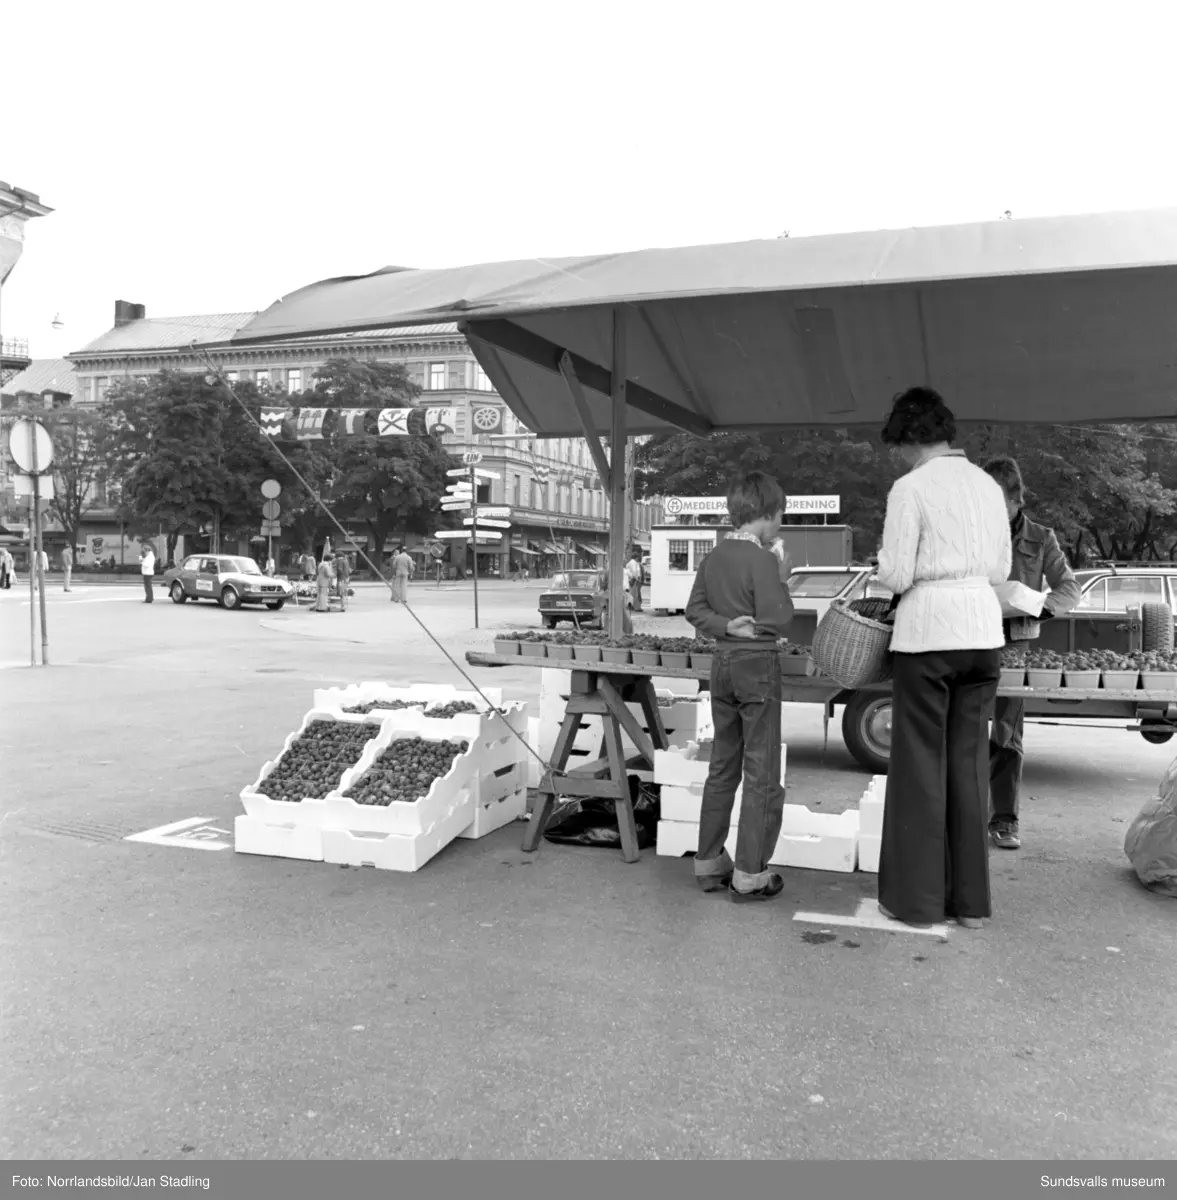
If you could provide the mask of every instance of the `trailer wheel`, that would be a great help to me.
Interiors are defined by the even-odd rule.
[[[1165,653],[1173,652],[1174,644],[1174,633],[1173,612],[1169,605],[1164,603],[1150,603],[1142,606],[1141,615],[1142,649],[1146,653],[1155,651]]]
[[[1149,743],[1158,745],[1167,743],[1173,736],[1174,730],[1163,725],[1141,727],[1141,736]]]
[[[892,697],[888,694],[858,692],[853,695],[844,708],[842,722],[843,739],[848,749],[857,762],[873,774],[884,774],[888,772],[891,741]]]

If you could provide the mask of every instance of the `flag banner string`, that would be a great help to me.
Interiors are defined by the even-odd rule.
[[[258,416],[244,403],[230,382],[204,349],[194,339],[190,347],[196,355],[203,359],[210,374],[218,381],[260,434],[273,442],[273,449],[290,473],[338,531],[344,544],[351,542],[351,536],[277,443],[278,439],[267,433],[267,415],[272,428],[276,413],[284,430],[289,431],[293,413],[299,414],[292,419],[299,423],[303,412],[382,413],[397,412],[412,413],[422,411],[418,409],[384,410],[328,410],[324,409],[296,410],[265,407]],[[461,676],[486,703],[491,711],[505,717],[501,707],[490,700],[481,687],[452,655],[421,619],[405,597],[403,606],[424,633]],[[567,770],[556,770],[514,727],[514,722],[506,721],[512,735],[539,764],[545,773],[562,777]],[[378,580],[391,591],[392,583],[363,549],[356,551]],[[429,411],[432,413],[449,413],[452,421],[453,409]]]

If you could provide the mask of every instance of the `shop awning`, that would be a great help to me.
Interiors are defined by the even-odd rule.
[[[543,547],[543,553],[549,555],[562,556],[567,554],[567,550],[563,547],[557,545],[553,543],[546,543]]]
[[[583,415],[597,434],[610,433],[613,310],[626,314],[627,433],[638,436],[677,427],[700,433],[798,426],[881,426],[894,392],[916,383],[938,387],[961,422],[1043,423],[1171,419],[1177,382],[1177,209],[1019,220],[513,262],[430,271],[386,268],[371,275],[322,281],[287,295],[238,331],[232,342],[253,344],[300,336],[457,321],[500,396],[529,429],[541,437],[582,436],[584,428],[559,367],[564,353],[583,390]]]
[[[528,556],[538,556],[539,552],[529,548],[517,546],[511,546],[511,552]]]
[[[581,550],[591,555],[603,557],[607,555],[607,551],[599,546],[594,546],[582,543],[578,545]]]

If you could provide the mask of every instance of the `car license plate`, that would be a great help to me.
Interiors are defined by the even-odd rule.
[[[566,608],[576,608],[576,602],[572,600],[559,600],[555,602],[557,607]]]

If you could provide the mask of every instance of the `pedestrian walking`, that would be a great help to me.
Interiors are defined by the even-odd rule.
[[[71,547],[67,545],[63,549],[61,553],[61,562],[63,570],[64,579],[63,584],[63,591],[68,592],[72,591],[71,584],[72,571],[74,560],[73,552]]]
[[[336,579],[333,554],[329,551],[324,554],[317,570],[317,599],[315,607],[312,611],[319,612],[330,612],[330,591]]]
[[[639,550],[635,547],[631,553],[631,557],[625,568],[628,586],[632,600],[632,606],[635,612],[642,612],[642,597],[641,593],[643,574]]]
[[[409,580],[414,572],[414,564],[412,558],[408,554],[404,546],[399,546],[397,552],[392,560],[393,578],[392,598],[393,602],[405,603],[407,599],[407,585]]]
[[[1009,579],[1012,543],[1004,496],[996,482],[951,444],[956,434],[955,419],[938,392],[918,386],[898,396],[882,437],[909,468],[888,495],[877,582],[898,598],[893,634],[892,737],[878,878],[879,908],[886,916],[918,927],[953,919],[969,929],[991,915],[986,792],[988,722],[993,712],[1004,642],[1001,605],[993,588]]]
[[[316,577],[317,569],[315,556],[309,552],[305,552],[300,559],[302,574],[302,580],[305,582],[313,582]]]
[[[766,547],[779,533],[785,502],[780,483],[762,472],[752,472],[735,480],[727,498],[729,519],[736,532],[719,543],[700,564],[686,609],[687,619],[697,630],[716,641],[710,678],[714,742],[702,800],[694,872],[702,891],[712,892],[730,888],[732,899],[739,902],[770,900],[783,890],[783,877],[768,870],[768,860],[776,846],[782,824],[785,790],[781,780],[781,730],[782,676],[778,643],[793,620],[794,608],[786,584],[789,562]],[[742,781],[743,791],[734,864],[726,849],[735,795]]]
[[[276,569],[276,564],[273,556],[268,556],[265,565],[264,572],[267,576],[272,577],[275,575]]]
[[[1040,593],[1049,588],[1040,620],[1013,618],[1003,622],[1007,646],[1023,649],[1040,636],[1040,622],[1067,613],[1078,604],[1082,593],[1053,530],[1029,520],[1024,511],[1025,487],[1017,460],[1003,455],[987,463],[983,469],[1002,487],[1010,523],[1012,554],[1010,579]],[[989,743],[989,836],[997,847],[1014,851],[1021,847],[1019,820],[1019,793],[1024,761],[1023,745],[1025,702],[1022,698],[997,696]]]
[[[155,555],[151,545],[145,544],[141,547],[140,556],[140,570],[144,587],[145,596],[144,603],[152,603],[154,598],[153,586],[154,588]]]
[[[8,590],[12,588],[15,577],[15,562],[7,547],[2,547],[0,551],[0,589]]]
[[[336,570],[341,607],[341,611],[346,611],[348,604],[348,595],[352,565],[351,564],[351,555],[345,552],[339,555],[336,561]]]

